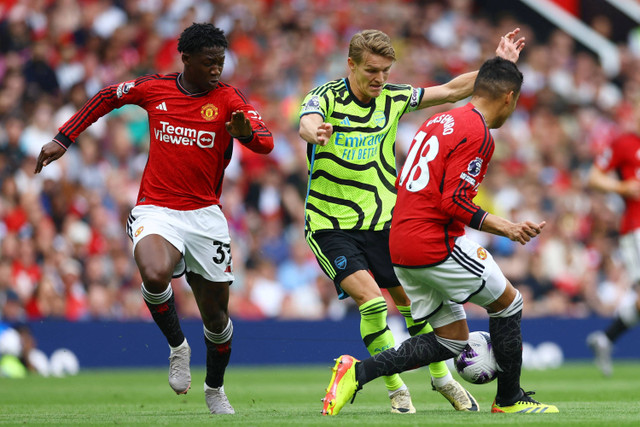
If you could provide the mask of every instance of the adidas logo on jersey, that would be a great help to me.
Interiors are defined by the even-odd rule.
[[[348,117],[345,117],[340,123],[340,124],[345,126],[349,126],[351,125],[350,121]]]
[[[166,103],[164,101],[156,106],[156,109],[163,111],[167,111]]]

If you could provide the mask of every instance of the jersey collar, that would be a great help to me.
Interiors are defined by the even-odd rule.
[[[182,85],[180,82],[180,77],[181,77],[183,73],[181,73],[177,75],[176,80],[176,84],[179,91],[186,95],[190,97],[201,97],[206,95],[212,91],[207,91],[196,93],[192,93],[187,90]]]
[[[350,97],[353,101],[355,103],[359,106],[364,107],[370,107],[374,105],[375,105],[376,99],[377,98],[372,98],[368,103],[364,103],[362,102],[354,95],[352,90],[350,86],[348,78],[343,78],[345,84]]]

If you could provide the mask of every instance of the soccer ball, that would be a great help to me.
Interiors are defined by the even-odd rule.
[[[467,381],[474,384],[483,384],[491,382],[496,378],[498,369],[492,347],[491,338],[489,333],[482,331],[475,331],[470,333],[468,343],[464,350],[455,358],[455,366],[457,371],[462,378]]]

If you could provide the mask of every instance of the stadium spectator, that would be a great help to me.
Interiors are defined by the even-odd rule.
[[[277,318],[281,315],[283,301],[285,297],[285,291],[276,279],[277,269],[273,261],[265,257],[255,260],[255,268],[248,268],[246,283],[249,301],[257,307],[263,318]]]
[[[25,304],[25,309],[27,320],[36,321],[48,318],[53,318],[64,319],[66,312],[66,302],[60,286],[55,283],[53,277],[45,275],[39,283],[27,302]]]
[[[2,319],[11,322],[22,322],[28,319],[25,314],[25,308],[17,294],[13,290],[8,290],[0,298],[4,298],[3,310],[1,314]]]
[[[71,321],[76,321],[86,318],[88,314],[87,287],[82,279],[82,269],[80,263],[71,257],[70,259],[64,260],[60,268],[61,272],[62,295],[64,302],[64,318]]]
[[[191,351],[180,325],[171,284],[172,275],[186,276],[202,316],[207,353],[207,372],[204,386],[206,402],[212,414],[235,414],[224,392],[224,372],[229,361],[233,328],[228,312],[229,286],[233,280],[229,230],[219,205],[219,198],[225,169],[231,158],[234,138],[256,153],[267,154],[274,148],[272,136],[253,107],[237,89],[219,81],[224,65],[227,42],[223,32],[212,24],[194,24],[181,33],[177,47],[183,63],[183,72],[146,76],[106,87],[91,99],[61,127],[53,140],[42,147],[35,169],[35,174],[65,154],[78,135],[100,117],[126,104],[136,104],[145,109],[149,116],[150,151],[137,200],[127,223],[127,232],[133,243],[133,254],[142,277],[142,295],[156,323],[165,336],[170,346],[169,384],[177,394],[185,394],[191,386],[190,361]],[[85,307],[70,302],[77,302],[76,285],[69,275],[80,272],[66,270],[63,278],[67,297],[67,312],[80,316]],[[88,164],[95,164],[97,150],[93,147],[83,159]],[[91,235],[87,225],[83,242],[86,246]]]
[[[303,239],[296,239],[291,246],[291,256],[280,265],[278,269],[277,277],[280,284],[287,292],[291,292],[295,291],[299,288],[306,288],[311,286],[315,286],[316,277],[322,272],[313,258],[313,254],[309,250]]]
[[[52,97],[57,97],[59,94],[59,86],[56,74],[52,67],[49,64],[48,56],[50,51],[50,47],[47,40],[36,40],[31,46],[30,50],[32,57],[23,65],[23,71],[26,82],[25,96],[30,101],[39,99],[43,93]]]
[[[4,122],[4,131],[0,138],[0,170],[0,176],[3,180],[13,175],[22,163],[26,155],[24,149],[20,145],[20,139],[25,127],[24,121],[18,115],[13,115],[6,118]]]

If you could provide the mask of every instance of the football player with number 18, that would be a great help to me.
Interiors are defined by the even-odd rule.
[[[235,412],[225,394],[223,385],[224,373],[230,357],[233,326],[228,314],[229,286],[234,279],[228,225],[220,207],[220,197],[224,172],[231,159],[234,138],[255,153],[268,154],[273,148],[273,138],[258,113],[238,89],[220,81],[228,42],[222,31],[211,24],[194,24],[182,31],[177,45],[183,64],[183,72],[164,75],[150,75],[106,87],[94,96],[60,128],[57,136],[43,147],[37,161],[35,172],[61,157],[82,131],[107,113],[126,104],[135,104],[147,110],[149,120],[150,142],[148,160],[142,178],[136,205],[131,212],[125,229],[133,242],[133,254],[142,277],[142,295],[156,323],[166,338],[170,347],[169,384],[177,394],[185,394],[191,385],[190,362],[191,351],[179,323],[170,280],[185,273],[202,316],[207,354],[204,388],[206,402],[211,414],[231,414]]]

